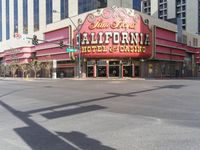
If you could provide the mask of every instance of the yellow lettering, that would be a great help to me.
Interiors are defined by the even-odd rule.
[[[97,46],[97,52],[102,52],[102,46]]]
[[[92,52],[95,53],[97,49],[97,47],[96,46],[92,46]]]
[[[87,47],[86,46],[82,46],[82,50],[81,51],[82,53],[86,53],[87,51]]]
[[[91,46],[88,46],[87,48],[87,52],[91,53],[90,52],[92,51]]]
[[[103,52],[107,52],[106,46],[102,46],[103,48]]]

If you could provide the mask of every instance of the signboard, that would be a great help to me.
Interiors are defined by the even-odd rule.
[[[136,14],[133,9],[116,8],[106,8],[99,12],[88,15],[85,20],[81,27],[79,32],[81,37],[81,55],[85,57],[92,58],[107,58],[126,57],[133,58],[131,57],[138,58],[147,58],[151,57],[152,53],[152,48],[151,44],[152,40],[152,32],[149,28],[149,26],[144,23],[140,15]],[[77,37],[78,33],[77,32],[75,36]],[[74,42],[77,43],[77,41]]]
[[[70,53],[68,52],[77,52],[77,50],[73,48],[67,48],[66,51],[66,52]]]

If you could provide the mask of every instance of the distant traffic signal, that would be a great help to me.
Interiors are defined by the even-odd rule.
[[[61,41],[59,42],[59,46],[61,49],[65,46],[63,42],[63,41]]]
[[[36,35],[33,35],[32,42],[33,45],[38,45],[38,40]]]

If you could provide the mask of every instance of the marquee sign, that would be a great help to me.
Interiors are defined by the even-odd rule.
[[[152,33],[147,25],[143,22],[142,18],[131,9],[115,8],[106,8],[94,14],[89,14],[86,18],[84,22],[80,27],[79,34],[80,32],[80,37],[81,55],[85,57],[94,58],[110,58],[123,57],[146,58],[151,57],[152,51],[151,45],[152,39]],[[76,36],[78,37],[78,33],[76,32]],[[76,42],[78,46],[78,42],[76,41]]]

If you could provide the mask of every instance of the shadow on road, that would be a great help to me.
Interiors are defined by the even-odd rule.
[[[18,111],[14,109],[5,103],[1,101],[0,100],[0,105],[1,105],[5,108],[11,113],[26,124],[27,124],[27,127],[17,128],[13,130],[29,145],[31,149],[36,150],[78,150],[80,145],[81,146],[86,145],[91,143],[93,146],[97,146],[101,150],[113,150],[115,149],[106,146],[100,145],[102,144],[98,141],[94,139],[88,138],[85,134],[78,132],[72,132],[80,136],[79,139],[80,139],[82,144],[78,143],[76,138],[71,138],[70,141],[71,142],[75,144],[75,146],[72,145],[64,140],[60,138],[55,134],[52,133],[45,128],[35,122],[28,117],[30,116],[23,112]],[[86,110],[90,111],[98,109],[102,109],[105,107],[98,106],[100,107],[96,106],[95,105],[96,109],[93,108],[92,110],[88,109],[91,107],[86,107],[85,111],[83,112],[86,112]],[[83,150],[87,150],[89,149],[85,149]],[[66,134],[69,135],[71,134]]]
[[[57,132],[57,134],[63,137],[68,141],[72,142],[73,144],[78,146],[80,149],[85,150],[116,150],[107,146],[102,145],[102,143],[94,139],[90,138],[86,135],[80,132],[74,131],[73,131],[69,133]]]
[[[52,110],[69,106],[82,104],[86,104],[92,102],[104,100],[121,96],[136,96],[133,94],[143,93],[158,90],[170,88],[174,89],[178,89],[184,87],[184,85],[167,85],[169,86],[156,87],[156,88],[139,91],[127,93],[106,93],[108,94],[112,94],[111,96],[107,96],[83,101],[75,102],[68,104],[49,107],[44,108],[42,109],[38,109],[25,112],[18,111],[5,103],[1,99],[0,101],[0,105],[1,105],[16,117],[22,121],[26,124],[27,124],[27,127],[23,127],[14,129],[15,132],[29,145],[31,149],[36,150],[77,150],[77,147],[80,148],[84,150],[92,150],[96,149],[101,150],[114,150],[113,148],[106,146],[102,145],[100,141],[98,141],[95,139],[90,138],[86,135],[83,133],[75,131],[69,132],[71,133],[65,133],[59,132],[57,133],[68,141],[66,141],[60,138],[54,133],[51,132],[31,119],[29,118],[32,113],[42,113],[43,111]],[[56,111],[48,113],[42,115],[47,118],[50,119],[83,113],[102,109],[106,108],[98,105],[91,105],[89,106],[83,106],[79,108]],[[21,90],[17,90],[6,93],[7,94],[0,95],[0,98],[7,96],[20,91],[23,90],[22,88]],[[73,145],[69,143],[73,143],[75,145]]]
[[[97,98],[87,100],[77,101],[79,102],[74,102],[66,104],[54,106],[43,108],[32,110],[25,112],[28,114],[36,113],[44,111],[53,110],[59,108],[71,106],[75,105],[86,104],[91,102],[102,101],[108,99],[110,99],[122,96],[128,97],[132,97],[136,96],[136,94],[149,92],[158,90],[167,89],[179,89],[183,87],[185,87],[185,85],[168,85],[164,86],[161,86],[150,89],[145,90],[137,91],[126,93],[114,93],[110,92],[105,94],[110,94],[110,96],[108,96]]]
[[[101,110],[99,109],[103,109],[107,108],[102,106],[96,105],[91,105],[87,106],[84,106],[72,109],[63,110],[59,111],[49,112],[51,113],[45,113],[41,115],[45,117],[48,119],[53,119],[63,117],[74,115],[81,114],[79,113],[84,113],[92,111]]]

